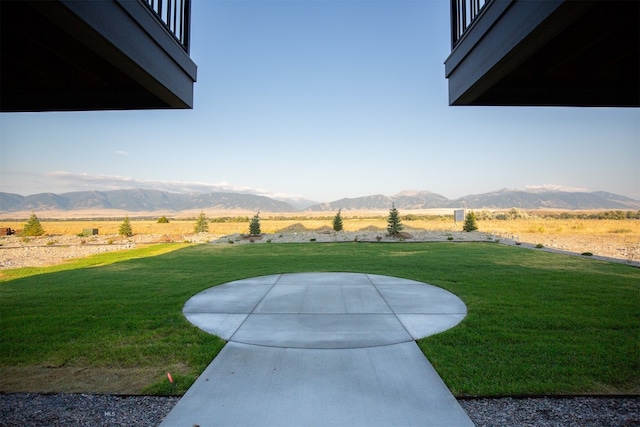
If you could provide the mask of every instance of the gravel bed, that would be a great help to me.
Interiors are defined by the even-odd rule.
[[[507,427],[629,427],[640,426],[640,398],[569,397],[571,398],[518,398],[464,399],[459,401],[477,427],[502,426]]]
[[[178,401],[177,397],[128,396],[73,394],[50,394],[13,393],[0,395],[0,426],[6,427],[21,426],[43,427],[54,426],[59,427],[156,426],[160,423]],[[640,398],[569,397],[571,398],[516,398],[462,399],[460,403],[477,427],[489,426],[518,427],[534,426],[539,427],[565,426],[588,427],[629,427],[640,426]]]
[[[179,397],[125,396],[78,394],[47,394],[25,393],[0,394],[0,426],[5,427],[21,426],[44,427],[95,427],[126,426],[147,427],[158,426],[178,401]]]

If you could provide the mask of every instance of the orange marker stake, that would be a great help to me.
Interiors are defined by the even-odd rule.
[[[174,381],[170,373],[168,372],[167,371],[167,376],[171,384],[172,383],[173,385]]]

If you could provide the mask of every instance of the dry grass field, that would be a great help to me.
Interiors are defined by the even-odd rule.
[[[530,217],[525,219],[507,220],[479,220],[477,224],[480,232],[490,235],[495,239],[509,239],[524,243],[572,252],[588,253],[632,261],[640,261],[640,219],[561,219],[546,217]],[[318,216],[289,215],[261,215],[261,231],[266,234],[312,232],[332,232],[332,215]],[[156,219],[130,219],[134,236],[154,235],[153,241],[184,241],[194,234],[195,219],[174,219],[169,216],[169,223],[158,223]],[[122,218],[115,219],[59,220],[40,220],[47,236],[76,236],[86,229],[98,229],[100,237],[113,236],[116,241]],[[408,233],[422,231],[447,233],[462,230],[462,222],[455,222],[451,216],[444,216],[401,213],[402,223]],[[345,232],[376,232],[385,233],[387,216],[383,213],[365,213],[361,214],[343,214],[343,226]],[[230,216],[209,217],[209,234],[220,237],[235,234],[249,234],[249,215]],[[0,228],[10,227],[15,230],[22,229],[26,221],[0,221]]]
[[[77,235],[85,229],[98,229],[100,235],[116,235],[123,220],[59,220],[53,221],[41,220],[40,222],[47,235]],[[304,218],[290,218],[272,219],[266,217],[261,219],[261,232],[270,234],[285,232],[314,231],[330,231],[332,226],[332,219]],[[131,224],[134,234],[150,234],[175,235],[190,234],[194,232],[195,220],[172,220],[168,223],[159,223],[155,220],[141,220],[131,219]],[[219,235],[225,235],[239,233],[249,233],[249,218],[240,217],[217,223],[222,220],[214,218],[208,218],[214,221],[209,223],[209,233]],[[382,216],[375,218],[343,217],[344,230],[349,231],[386,230],[386,218]],[[449,231],[460,230],[462,225],[456,226],[453,220],[417,220],[415,221],[404,221],[404,225],[408,230],[413,229],[440,231]],[[26,222],[6,221],[0,221],[0,227],[7,227],[17,230],[21,230]]]
[[[547,235],[624,237],[631,239],[640,238],[640,220],[630,219],[615,220],[605,219],[574,219],[531,218],[514,220],[478,220],[479,231],[489,233],[522,236],[543,236]],[[101,235],[117,234],[123,220],[119,219],[71,220],[40,220],[46,234],[53,235],[76,235],[86,229],[98,229]],[[291,231],[331,230],[332,221],[330,217],[313,217],[267,216],[260,219],[261,228],[264,233],[271,233]],[[170,223],[159,223],[155,220],[144,220],[130,219],[135,234],[193,234],[195,223],[195,219],[170,219]],[[451,217],[438,217],[426,218],[418,216],[410,221],[403,215],[402,222],[407,230],[446,231],[461,231],[462,222],[455,223]],[[209,233],[223,235],[237,233],[247,233],[249,228],[249,217],[209,217]],[[382,231],[386,230],[386,216],[355,216],[351,217],[343,215],[344,231],[363,231],[378,229]],[[23,227],[26,221],[0,221],[0,228],[8,227],[19,230]]]

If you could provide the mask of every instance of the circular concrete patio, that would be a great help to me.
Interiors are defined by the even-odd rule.
[[[458,324],[466,316],[466,306],[458,297],[443,289],[421,282],[386,276],[356,273],[291,273],[252,278],[231,282],[210,288],[192,297],[185,305],[183,311],[189,321],[204,330],[232,342],[275,347],[298,348],[355,348],[379,346],[411,341],[446,330]]]
[[[164,420],[160,427],[205,426],[386,426],[474,426],[471,421],[413,340],[456,326],[466,315],[466,306],[460,299],[445,290],[416,281],[377,275],[349,273],[296,273],[251,278],[228,283],[205,290],[188,300],[182,311],[190,322],[229,341]]]

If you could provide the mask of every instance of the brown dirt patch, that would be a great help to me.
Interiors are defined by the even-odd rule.
[[[125,394],[140,394],[144,388],[155,382],[159,381],[164,373],[155,368],[102,368],[80,367],[53,367],[28,366],[24,367],[3,367],[0,379],[0,392],[7,392],[72,393]]]

